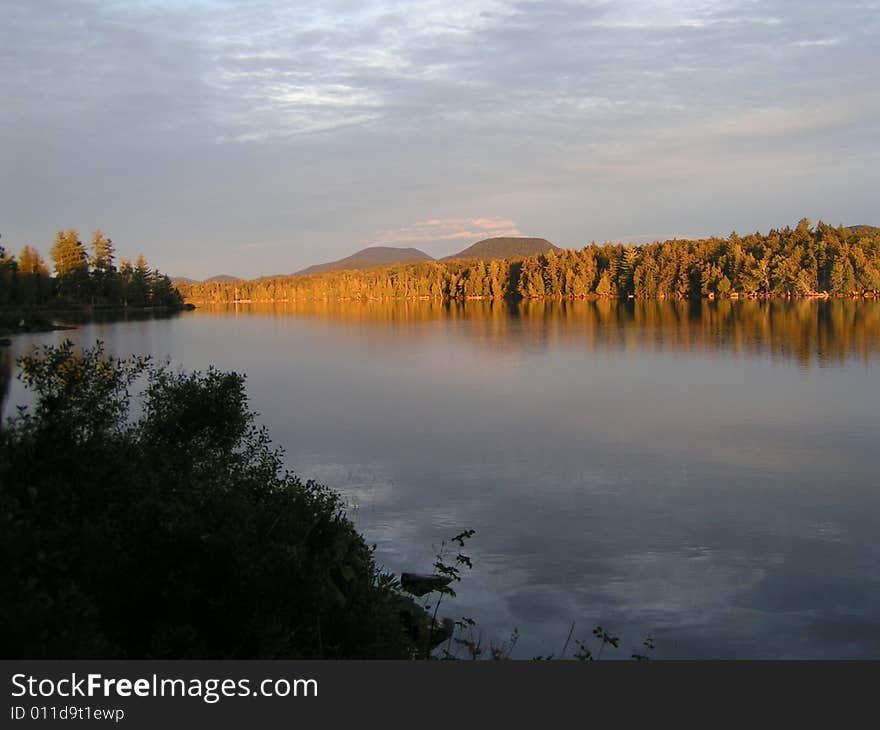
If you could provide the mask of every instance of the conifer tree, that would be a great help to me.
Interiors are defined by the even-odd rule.
[[[624,294],[630,294],[634,293],[634,286],[633,277],[638,261],[639,251],[637,247],[633,245],[629,245],[624,251],[620,265],[620,280],[619,291]]]
[[[146,306],[149,302],[151,271],[143,254],[139,253],[135,263],[132,279],[133,283],[132,289],[134,302],[136,306]]]
[[[831,288],[835,293],[844,294],[851,293],[855,287],[855,279],[853,267],[849,257],[845,252],[840,252],[836,257],[832,266],[831,275]]]
[[[69,229],[65,232],[58,231],[51,255],[55,263],[55,267],[58,283],[58,292],[64,299],[74,302],[81,302],[88,301],[88,292],[90,285],[88,274],[88,257],[75,229]]]
[[[19,254],[18,269],[19,273],[23,275],[35,275],[49,277],[49,270],[40,253],[35,249],[30,246],[26,245]]]
[[[14,258],[6,252],[4,248],[0,245],[0,304],[6,304],[13,300],[14,292],[17,276],[17,263]]]
[[[59,230],[56,234],[56,239],[51,251],[52,258],[55,263],[55,270],[58,277],[63,277],[78,273],[87,273],[88,267],[86,253],[75,229],[69,229],[65,232]]]
[[[93,255],[92,262],[92,269],[103,273],[115,271],[114,261],[115,253],[111,239],[105,237],[102,230],[98,229],[93,233],[92,244]]]
[[[600,296],[605,297],[610,295],[612,291],[609,274],[607,269],[601,276],[595,292]]]

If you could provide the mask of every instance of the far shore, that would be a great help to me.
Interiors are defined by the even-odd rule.
[[[214,300],[208,299],[186,299],[185,308],[208,305],[288,303],[337,302],[384,302],[399,301],[403,302],[422,301],[456,302],[473,301],[491,301],[495,302],[514,301],[623,301],[631,300],[648,301],[720,301],[727,300],[736,301],[749,300],[753,301],[784,300],[874,299],[878,298],[877,292],[867,291],[862,293],[844,294],[835,294],[828,292],[815,292],[800,294],[749,294],[734,292],[722,297],[713,294],[697,298],[660,296],[654,297],[633,297],[601,296],[593,294],[580,297],[558,296],[507,297],[497,298],[486,296],[469,296],[455,299],[426,296],[394,297],[348,297],[253,299]]]
[[[185,304],[181,307],[158,306],[144,307],[88,306],[78,307],[19,307],[0,308],[0,346],[10,344],[9,336],[17,334],[50,332],[77,329],[71,321],[87,320],[97,315],[120,316],[132,314],[171,313],[194,309],[194,305]]]

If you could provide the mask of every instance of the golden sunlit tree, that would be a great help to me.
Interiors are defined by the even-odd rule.
[[[30,306],[38,305],[51,297],[52,284],[49,269],[39,252],[35,248],[26,245],[19,254],[16,299],[18,303]]]
[[[58,278],[81,272],[87,274],[88,266],[86,252],[75,229],[69,229],[65,232],[58,231],[50,254],[55,264],[55,271]]]
[[[100,228],[94,231],[92,239],[92,249],[93,253],[91,265],[94,271],[103,272],[110,272],[115,271],[114,259],[115,253],[111,239],[105,237]]]
[[[18,266],[19,273],[23,275],[34,275],[48,277],[50,272],[41,254],[33,247],[25,245],[19,255]]]

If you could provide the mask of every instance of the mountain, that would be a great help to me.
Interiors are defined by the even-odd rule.
[[[880,232],[880,228],[874,226],[866,225],[855,225],[851,226],[847,226],[846,229],[858,235],[866,235],[870,236]]]
[[[482,240],[455,254],[448,256],[440,260],[467,259],[478,259],[487,260],[492,259],[521,257],[561,250],[545,239],[541,238],[515,237],[496,237]]]
[[[224,274],[220,274],[207,279],[199,280],[183,276],[176,276],[170,277],[173,284],[190,285],[205,283],[221,283],[225,284],[239,281],[243,281],[241,277],[236,277]]]
[[[405,263],[414,263],[434,260],[432,257],[415,248],[404,248],[377,246],[363,249],[348,257],[332,262],[311,266],[294,273],[297,275],[316,274],[342,270],[365,269],[386,264]]]

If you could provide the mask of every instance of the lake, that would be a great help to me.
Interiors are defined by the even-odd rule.
[[[477,531],[465,550],[474,564],[440,614],[475,618],[485,640],[503,641],[515,627],[521,634],[514,657],[559,654],[574,623],[573,638],[588,638],[597,623],[621,638],[621,650],[606,655],[628,657],[648,634],[656,640],[656,658],[880,658],[880,301],[832,301],[464,303],[271,304],[201,309],[171,318],[87,323],[73,331],[18,336],[0,354],[6,361],[35,344],[71,339],[84,345],[102,339],[112,354],[149,353],[189,369],[218,368],[246,373],[251,402],[295,473],[330,485],[343,493],[351,515],[388,570],[428,572],[442,540],[468,528]],[[12,381],[5,410],[27,399],[19,384]]]

